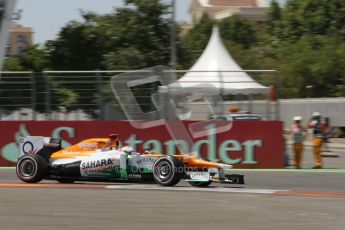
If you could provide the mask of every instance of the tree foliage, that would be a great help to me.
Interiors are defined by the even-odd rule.
[[[277,35],[278,39],[276,44],[271,45],[275,54],[274,61],[274,68],[278,69],[280,73],[280,80],[282,84],[282,96],[287,97],[314,97],[337,96],[344,95],[343,91],[345,75],[344,69],[345,55],[344,49],[345,29],[345,2],[341,0],[290,0],[281,12],[281,17],[275,17]],[[276,6],[273,2],[271,6],[271,11],[276,10]],[[275,21],[269,20],[267,24],[269,25]]]
[[[251,21],[239,15],[234,15],[232,16],[227,18],[223,20],[219,23],[219,26],[221,33],[223,39],[232,41],[242,45],[246,50],[248,48],[255,43],[257,39],[256,36],[256,30],[254,22]]]
[[[285,42],[280,46],[278,51],[279,55],[277,59],[278,68],[280,72],[281,81],[283,84],[282,91],[283,97],[314,97],[337,96],[344,96],[345,92],[343,91],[345,76],[345,47],[344,43],[339,43],[337,39],[324,36],[311,37],[309,36],[304,36],[297,41],[298,42],[292,44]]]
[[[167,7],[158,0],[142,1],[144,0],[127,0],[124,7],[118,8],[111,14],[101,15],[90,12],[82,12],[83,22],[72,21],[60,31],[58,39],[49,42],[48,46],[51,57],[52,67],[55,69],[72,70],[117,69],[135,69],[169,63],[169,22],[164,16],[167,12]]]
[[[92,24],[87,17],[87,15],[83,15],[84,21],[83,23],[75,21],[70,22],[69,24],[60,31],[57,39],[53,41],[49,41],[47,44],[48,51],[50,54],[50,60],[52,69],[57,70],[93,70],[99,67],[99,61],[95,60],[101,60],[103,53],[104,48],[100,45],[101,43],[101,38],[97,36],[93,31],[95,25]]]
[[[271,35],[272,36],[278,37],[280,36],[281,28],[281,24],[282,14],[281,9],[277,1],[275,0],[273,0],[269,9],[266,16],[267,24],[267,34]]]
[[[307,36],[324,35],[341,37],[345,40],[345,1],[341,0],[289,0],[283,11],[281,25],[282,23],[282,38],[285,40],[296,40],[303,36]]]
[[[31,45],[29,46],[24,54],[21,54],[14,57],[10,57],[5,60],[4,69],[4,70],[9,71],[31,71],[38,72],[50,67],[49,66],[48,55],[45,48],[41,48],[39,45],[35,44],[36,45]]]
[[[193,63],[201,54],[205,48],[206,46],[212,31],[212,28],[215,23],[214,21],[209,18],[205,13],[200,20],[199,23],[195,24],[193,27],[183,39],[182,42],[182,49],[186,50],[184,52],[186,56],[184,60],[184,63],[180,63],[183,68],[186,69],[190,67]]]

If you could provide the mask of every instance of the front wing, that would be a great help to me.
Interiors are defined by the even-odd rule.
[[[209,181],[221,183],[232,184],[245,184],[244,181],[244,176],[239,174],[224,174],[223,170],[221,169],[212,168],[202,171],[195,171],[191,170],[191,171],[187,170],[185,174],[185,178],[183,178],[187,181],[198,182],[205,182]]]

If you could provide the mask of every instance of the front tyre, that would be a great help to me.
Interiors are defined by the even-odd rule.
[[[46,177],[47,175],[47,164],[43,157],[39,155],[35,154],[28,154],[19,159],[19,160],[16,165],[16,173],[19,179],[25,182],[30,183],[36,183],[40,181]]]
[[[159,157],[155,162],[153,166],[153,172],[154,180],[159,184],[163,186],[173,186],[180,182],[184,175],[184,168],[183,164],[178,158],[171,156],[162,156],[164,157]]]
[[[212,183],[211,179],[210,181],[189,181],[189,185],[190,184],[195,187],[207,187]]]

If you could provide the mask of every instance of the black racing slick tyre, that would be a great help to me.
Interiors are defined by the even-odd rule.
[[[153,166],[153,172],[154,180],[159,184],[163,186],[173,186],[180,182],[184,175],[184,166],[182,162],[177,158],[173,156],[163,156],[158,158],[155,162]]]
[[[47,164],[43,157],[37,154],[27,154],[19,159],[16,165],[16,173],[19,179],[25,182],[30,183],[37,183],[39,182],[47,176]]]
[[[211,179],[210,181],[189,181],[189,184],[193,185],[191,186],[200,187],[207,187],[212,183]]]

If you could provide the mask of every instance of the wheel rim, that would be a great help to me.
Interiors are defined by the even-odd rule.
[[[32,160],[28,159],[25,160],[24,159],[20,165],[19,171],[22,176],[27,177],[31,177],[35,175],[36,170],[36,166]]]
[[[168,180],[172,177],[173,173],[173,171],[171,166],[172,165],[168,163],[170,162],[161,161],[163,162],[159,162],[156,167],[157,168],[156,173],[155,173],[160,180],[164,181]]]

